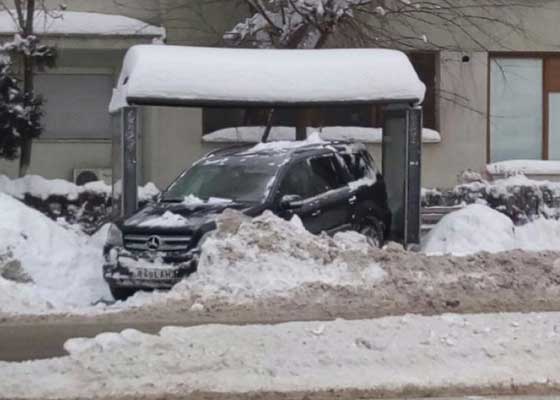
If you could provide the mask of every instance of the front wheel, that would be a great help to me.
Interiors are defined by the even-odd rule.
[[[358,232],[365,236],[369,244],[374,247],[380,248],[383,246],[384,242],[383,226],[378,220],[374,219],[370,219],[365,221],[358,230]]]
[[[116,301],[124,301],[136,293],[137,290],[135,289],[119,287],[110,286],[110,290],[113,297]]]

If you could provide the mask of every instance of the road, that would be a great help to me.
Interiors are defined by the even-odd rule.
[[[34,359],[42,359],[62,356],[66,355],[63,345],[67,339],[78,337],[92,337],[104,332],[119,332],[125,329],[131,328],[139,330],[143,332],[153,334],[158,332],[163,326],[174,325],[178,324],[152,323],[147,323],[135,324],[126,323],[122,324],[43,324],[36,326],[21,325],[15,326],[0,326],[0,361],[24,361]]]
[[[0,327],[0,361],[21,361],[65,356],[63,345],[66,340],[73,337],[92,337],[103,332],[119,332],[132,326],[128,323],[118,324],[59,324],[34,326],[6,326]],[[440,397],[434,397],[433,400],[560,400],[560,394],[556,395],[536,396],[486,396]],[[163,326],[170,325],[169,323],[141,323],[131,327],[149,333],[157,333]],[[415,399],[406,397],[406,400],[427,400],[430,398]],[[337,398],[339,400],[354,400],[349,397]],[[109,400],[121,400],[118,396]],[[182,397],[172,398],[176,400],[182,400]],[[292,398],[288,395],[285,399]],[[390,400],[402,400],[394,398]]]

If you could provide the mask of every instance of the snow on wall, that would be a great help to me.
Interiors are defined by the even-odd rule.
[[[332,127],[312,128],[307,128],[308,134],[317,131],[322,139],[327,141],[336,140],[349,140],[372,144],[377,144],[382,142],[382,128],[355,127],[333,126]],[[244,126],[240,127],[225,128],[218,130],[203,136],[203,141],[210,143],[233,143],[237,142],[248,143],[260,143],[265,127],[261,126]],[[268,141],[291,141],[295,140],[295,127],[276,126],[271,129]],[[422,132],[422,139],[423,143],[441,143],[441,134],[433,129],[424,128]]]
[[[507,160],[486,165],[486,171],[491,175],[514,175],[518,174],[535,175],[560,175],[560,161],[544,160]]]
[[[140,45],[132,47],[126,55],[120,77],[111,102],[110,111],[114,112],[127,105],[130,98],[164,101],[189,101],[267,103],[304,103],[347,102],[397,100],[423,101],[426,87],[419,79],[407,56],[400,51],[377,49],[282,50],[206,48],[195,47]]]
[[[165,29],[160,27],[153,26],[142,21],[124,16],[118,15],[69,11],[54,11],[48,15],[41,11],[37,11],[34,23],[34,32],[38,34],[57,35],[97,35],[120,36],[149,36],[165,38]],[[12,34],[19,31],[16,26],[13,18],[11,14],[15,12],[0,11],[0,34]]]

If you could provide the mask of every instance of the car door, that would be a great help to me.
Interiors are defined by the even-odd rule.
[[[301,219],[306,229],[315,234],[325,231],[331,233],[349,228],[349,214],[348,199],[350,190],[345,184],[333,155],[321,155],[296,162],[288,169],[280,185],[279,194],[280,199],[286,195],[295,195],[301,197],[301,206],[289,211],[298,215]]]
[[[375,218],[383,222],[386,229],[390,226],[391,218],[387,203],[387,198],[385,186],[382,176],[378,173],[370,156],[367,152],[362,151],[354,153],[341,155],[343,160],[349,177],[352,192],[349,198],[352,205],[352,213],[353,225],[359,226],[365,218]]]

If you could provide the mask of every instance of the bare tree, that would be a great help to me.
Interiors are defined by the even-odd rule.
[[[514,0],[438,0],[434,1],[394,0],[244,0],[252,15],[224,34],[224,38],[230,45],[281,48],[321,48],[327,45],[342,46],[360,46],[408,49],[461,50],[466,47],[484,50],[490,45],[500,44],[504,31],[524,33],[520,12],[546,2],[538,0],[530,2]]]
[[[34,93],[34,73],[37,68],[42,68],[46,66],[52,66],[56,57],[56,49],[52,47],[41,45],[39,38],[35,35],[34,28],[36,15],[41,12],[45,18],[50,13],[45,4],[44,0],[13,0],[11,5],[4,1],[0,1],[0,9],[9,14],[15,24],[14,40],[0,46],[0,52],[4,54],[4,65],[6,65],[6,57],[11,56],[19,57],[23,72],[21,78],[23,85],[23,109],[34,112],[28,112],[30,122],[29,129],[19,129],[18,135],[19,139],[20,155],[19,175],[22,176],[26,174],[30,164],[33,138],[39,135],[41,131],[40,116],[42,115],[40,108],[42,101]]]

